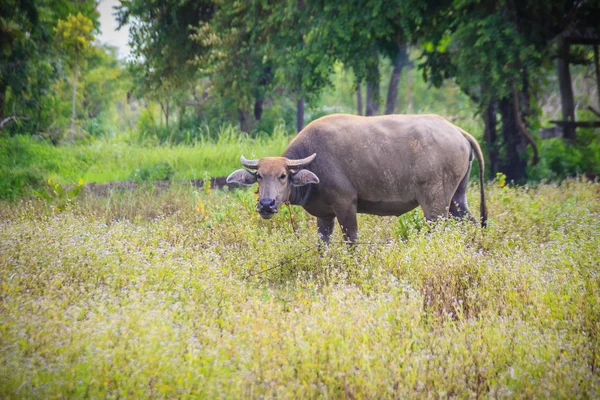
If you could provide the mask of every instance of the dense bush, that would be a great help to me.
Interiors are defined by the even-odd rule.
[[[566,142],[561,138],[554,138],[542,140],[540,148],[540,162],[538,166],[531,168],[528,174],[531,180],[553,180],[562,179],[566,177],[585,174],[591,178],[600,177],[600,136],[598,130],[591,128],[586,129],[578,128],[576,143],[572,144]]]

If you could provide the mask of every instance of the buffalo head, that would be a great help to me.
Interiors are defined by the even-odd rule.
[[[308,170],[302,169],[316,158],[316,153],[308,157],[298,160],[291,160],[284,157],[267,157],[257,160],[248,160],[241,156],[241,163],[247,168],[256,172],[254,172],[243,169],[237,170],[227,177],[227,183],[237,183],[243,185],[252,185],[257,182],[259,183],[258,193],[259,197],[256,209],[262,218],[269,219],[278,211],[279,206],[289,200],[292,186],[301,186],[313,183],[319,183],[319,179],[315,174]]]

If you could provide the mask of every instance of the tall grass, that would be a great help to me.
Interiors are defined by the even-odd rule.
[[[331,246],[318,248],[314,219],[296,207],[294,234],[287,209],[267,222],[256,216],[252,191],[195,191],[183,185],[157,194],[145,190],[81,198],[60,213],[52,204],[34,200],[0,205],[0,398],[90,397],[95,398],[401,398],[428,397],[596,398],[600,390],[600,252],[600,185],[584,181],[569,180],[562,183],[513,188],[488,185],[489,227],[484,231],[468,223],[448,221],[420,230],[421,214],[396,219],[361,215],[359,221],[361,240],[368,243],[349,249],[341,243],[338,226]],[[476,186],[467,193],[473,209],[479,204]]]
[[[240,167],[239,158],[241,154],[251,157],[259,157],[282,154],[290,139],[283,128],[278,128],[270,135],[263,134],[253,137],[240,132],[238,128],[225,125],[213,136],[208,134],[198,136],[192,145],[146,145],[128,141],[123,138],[94,140],[89,142],[57,147],[26,136],[21,136],[0,140],[0,198],[15,198],[28,193],[33,189],[38,189],[49,178],[56,182],[67,184],[76,182],[81,179],[87,182],[101,182],[136,179],[136,173],[142,170],[167,165],[172,179],[188,179],[201,178],[207,173],[211,176],[220,176],[228,174],[234,169]]]

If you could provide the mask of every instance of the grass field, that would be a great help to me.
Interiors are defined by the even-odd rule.
[[[207,172],[211,177],[227,175],[235,168],[239,168],[240,155],[244,154],[250,158],[281,154],[290,140],[290,136],[281,128],[276,129],[271,136],[264,135],[253,138],[233,127],[224,125],[218,133],[218,139],[202,137],[193,145],[146,145],[128,141],[105,138],[72,145],[56,147],[27,136],[0,139],[0,199],[15,199],[43,188],[48,178],[61,184],[72,184],[82,179],[85,183],[130,180],[140,180],[149,181],[161,179],[171,179],[176,180],[202,178]]]
[[[211,132],[207,126],[189,133],[194,138],[188,142],[177,144],[159,144],[152,141],[138,141],[133,133],[96,138],[65,145],[54,146],[37,136],[19,135],[12,137],[0,137],[0,200],[8,199],[15,200],[46,189],[48,179],[60,184],[73,184],[81,180],[87,183],[97,183],[128,180],[151,181],[168,179],[179,180],[204,178],[207,174],[212,177],[226,176],[234,170],[241,167],[240,154],[252,158],[281,155],[293,137],[294,131],[286,131],[285,125],[279,125],[270,133],[256,133],[252,136],[242,132],[236,126],[223,125]],[[480,124],[474,121],[460,120],[461,126],[479,136]]]
[[[1,203],[0,217],[0,398],[378,398],[447,397],[592,398],[600,396],[600,184],[574,180],[561,183],[509,189],[495,182],[487,187],[491,225],[484,231],[468,223],[449,221],[425,228],[418,212],[398,219],[360,215],[360,239],[369,243],[347,249],[336,226],[334,245],[318,248],[314,218],[295,208],[295,235],[285,208],[275,219],[262,222],[253,210],[254,196],[251,191],[209,192],[178,186],[162,193],[147,189],[104,197],[83,196],[63,205],[39,200]],[[470,206],[476,211],[479,200],[475,186],[469,191]]]

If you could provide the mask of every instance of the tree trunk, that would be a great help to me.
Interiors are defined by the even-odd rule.
[[[367,99],[366,112],[366,116],[371,116],[378,115],[379,113],[380,84],[378,83],[371,83],[367,82]]]
[[[367,93],[366,116],[371,116],[378,115],[379,113],[380,86],[378,82],[367,82]]]
[[[362,92],[362,83],[358,81],[357,82],[356,86],[357,86],[356,92],[357,102],[357,115],[361,116],[363,115],[363,111]]]
[[[596,86],[598,98],[598,110],[600,110],[600,65],[599,46],[595,44],[594,49],[594,60],[595,68],[596,82]]]
[[[497,138],[497,121],[496,117],[497,113],[497,100],[493,94],[492,97],[483,114],[485,128],[484,131],[484,139],[489,155],[489,162],[488,171],[492,179],[499,170],[499,156]]]
[[[297,102],[296,123],[296,132],[300,132],[303,129],[304,125],[304,115],[305,101],[304,97],[300,97]]]
[[[502,120],[502,133],[505,150],[506,155],[501,170],[506,174],[508,182],[513,181],[517,183],[524,183],[526,176],[526,171],[527,159],[526,150],[527,142],[519,130],[517,118],[514,105],[512,98],[504,98],[499,101],[499,109]]]
[[[412,79],[413,81],[412,73],[412,69],[409,65],[407,68],[406,95],[406,99],[407,103],[406,112],[408,113],[412,113],[413,111],[413,107],[412,86]]]
[[[170,106],[170,102],[167,98],[167,100],[159,102],[161,108],[162,114],[165,118],[165,126],[168,134],[169,132],[169,122]],[[161,118],[161,128],[162,126],[162,116]]]
[[[185,103],[184,105],[183,101],[179,101],[178,105],[177,107],[179,112],[177,113],[179,114],[178,119],[178,129],[181,131],[183,129],[183,125],[186,108]]]
[[[260,121],[263,113],[264,100],[268,91],[269,86],[273,79],[273,67],[270,63],[261,69],[261,74],[258,80],[258,85],[253,92],[254,102],[254,118],[255,122]]]
[[[408,61],[408,57],[406,47],[403,46],[399,47],[397,55],[394,61],[394,67],[392,72],[388,89],[386,105],[385,114],[393,114],[396,107],[397,94],[398,90],[398,85],[400,78],[402,70]]]
[[[238,120],[240,125],[240,129],[244,132],[250,133],[253,128],[254,122],[252,119],[251,115],[247,111],[242,109],[238,109]]]
[[[40,133],[41,119],[41,114],[42,110],[41,103],[41,85],[38,79],[37,84],[37,99],[36,104],[37,112],[37,116],[36,133]]]
[[[563,39],[560,44],[558,63],[558,74],[561,97],[563,119],[564,121],[573,122],[575,121],[575,114],[573,93],[571,80],[571,76],[569,68],[569,44]],[[568,124],[564,126],[564,138],[572,142],[575,140],[575,127]]]
[[[4,120],[5,116],[4,110],[5,110],[6,91],[8,86],[4,81],[0,80],[0,121]]]
[[[75,53],[75,64],[74,71],[73,88],[72,109],[71,132],[72,138],[74,134],[75,125],[76,111],[76,97],[77,91],[78,69],[78,55],[79,54]]]
[[[255,99],[254,108],[254,117],[256,121],[260,121],[260,120],[262,116],[263,108],[264,98],[260,97]]]
[[[372,68],[367,75],[367,94],[366,115],[369,116],[378,115],[380,106],[380,93],[379,70],[379,63],[378,65],[379,57],[377,52],[374,55],[375,64],[370,68]]]
[[[161,102],[160,104],[161,108],[161,112],[159,114],[160,129],[162,130],[163,126],[163,116],[164,112],[163,114],[162,109],[163,107]]]
[[[169,127],[170,106],[170,104],[169,100],[166,101],[165,116],[165,124],[167,132],[168,133],[170,132]]]

